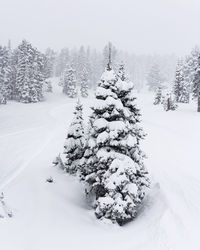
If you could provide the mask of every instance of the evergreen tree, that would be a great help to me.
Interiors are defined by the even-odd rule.
[[[62,77],[62,79],[63,93],[65,94],[69,97],[71,98],[75,98],[77,95],[77,90],[76,86],[77,82],[76,80],[75,71],[73,67],[71,66],[67,66]]]
[[[31,44],[24,40],[23,40],[21,44],[19,45],[17,50],[16,53],[17,58],[16,73],[15,94],[15,98],[19,101],[25,103],[42,101],[43,99],[43,92],[44,74],[44,65],[43,56],[37,49],[33,48]]]
[[[152,91],[156,91],[156,90],[160,85],[161,87],[161,85],[163,81],[163,77],[161,75],[160,70],[157,64],[153,64],[153,65],[150,70],[147,76],[147,83],[149,87],[149,90]]]
[[[33,65],[31,66],[32,70],[32,76],[29,77],[33,78],[31,80],[31,84],[30,91],[33,87],[34,90],[36,90],[36,94],[37,96],[35,102],[41,101],[44,99],[43,94],[43,85],[45,81],[44,68],[44,55],[41,53],[36,49],[34,49]]]
[[[162,102],[162,87],[158,87],[156,92],[155,99],[153,104],[156,105],[163,103]]]
[[[176,110],[178,106],[177,105],[175,101],[175,99],[172,94],[173,93],[169,93],[164,97],[163,106],[164,110],[167,111],[172,110],[172,111]]]
[[[81,96],[84,97],[88,97],[88,87],[89,89],[88,82],[88,74],[85,68],[82,70],[81,78],[80,76],[81,87],[80,92],[81,90]]]
[[[196,68],[194,77],[193,82],[193,96],[196,100],[197,98],[197,112],[200,112],[200,57],[199,55],[197,67]]]
[[[102,71],[109,60],[109,48],[112,52],[112,64],[115,69],[116,64],[117,50],[115,46],[110,42],[104,47],[103,52],[103,57],[102,62],[101,73]]]
[[[174,93],[176,102],[187,103],[189,102],[189,88],[188,84],[185,80],[184,78],[183,65],[182,61],[179,61],[176,70],[174,86]]]
[[[79,100],[78,101],[75,108],[74,114],[74,118],[71,124],[69,129],[64,147],[64,153],[66,156],[66,161],[64,162],[66,171],[70,173],[71,174],[73,174],[77,172],[80,159],[83,157],[84,151],[85,142],[84,133],[83,123],[82,106]]]
[[[90,134],[87,144],[87,149],[84,155],[85,161],[81,169],[81,177],[88,184],[89,192],[95,194],[95,200],[94,204],[96,217],[109,219],[122,225],[136,216],[137,206],[142,200],[145,194],[145,188],[148,184],[147,172],[143,164],[144,153],[140,150],[139,143],[140,139],[145,135],[142,130],[137,124],[139,120],[139,112],[132,100],[132,87],[126,82],[119,79],[111,68],[110,59],[107,68],[103,74],[96,92],[96,105],[92,108],[93,112],[90,118],[91,127]]]
[[[7,99],[11,99],[12,95],[11,75],[11,70],[10,57],[9,50],[5,47],[0,46],[0,91],[2,96],[1,100],[3,97],[3,101],[5,104]]]

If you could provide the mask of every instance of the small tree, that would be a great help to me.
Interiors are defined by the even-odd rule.
[[[67,68],[66,68],[62,77],[63,94],[64,93],[69,97],[71,98],[75,98],[77,95],[77,91],[76,86],[77,82],[76,80],[75,71],[73,67],[71,66],[67,66]]]
[[[64,162],[66,171],[71,174],[75,174],[77,172],[79,164],[80,159],[83,157],[84,151],[85,142],[84,133],[83,123],[82,108],[82,104],[81,106],[79,99],[78,101],[75,108],[74,114],[74,118],[69,128],[66,140],[64,147],[64,153],[66,157],[66,161]]]
[[[156,92],[155,99],[153,104],[156,105],[163,103],[162,102],[162,97],[163,99],[162,94],[162,87],[158,87]]]
[[[88,97],[88,87],[89,89],[88,82],[88,74],[86,70],[86,68],[83,68],[80,78],[81,87],[80,92],[81,90],[81,96],[84,97]]]
[[[178,106],[177,105],[175,101],[175,97],[174,99],[171,93],[168,93],[164,99],[163,104],[164,110],[167,111],[172,110],[172,111],[177,109]]]

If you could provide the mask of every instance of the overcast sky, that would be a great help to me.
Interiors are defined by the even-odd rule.
[[[112,41],[117,48],[137,53],[170,53],[183,54],[188,53],[193,46],[200,43],[200,0],[0,0],[0,44],[6,44],[8,39],[11,39],[13,46],[19,43],[21,39],[25,38],[31,42],[40,49],[44,50],[47,47],[51,47],[57,50],[63,47],[73,47],[81,45],[90,45],[101,50],[107,41]]]

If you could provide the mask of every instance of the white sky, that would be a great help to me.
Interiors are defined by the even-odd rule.
[[[66,46],[71,47],[82,45],[90,45],[98,49],[102,49],[105,44],[110,40],[118,48],[137,53],[170,53],[183,54],[188,53],[193,46],[200,43],[200,0],[0,0],[0,44],[6,44],[9,37],[14,47],[21,39],[25,38],[42,50],[50,46],[55,49],[59,49]]]

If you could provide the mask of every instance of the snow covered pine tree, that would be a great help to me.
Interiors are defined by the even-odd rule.
[[[178,106],[175,101],[175,99],[172,94],[173,93],[169,93],[165,95],[167,96],[165,98],[164,96],[163,107],[165,111],[167,111],[172,110],[172,111],[176,110]]]
[[[32,47],[32,45],[25,40],[23,40],[21,44],[18,47],[16,54],[17,59],[16,72],[15,95],[16,100],[23,103],[38,102],[43,100],[43,89],[44,77],[43,72],[44,74],[43,67],[43,55],[36,49]]]
[[[81,90],[80,88],[81,93],[81,96],[84,97],[88,97],[88,87],[89,89],[88,82],[88,74],[86,70],[86,68],[83,68],[82,72],[81,73],[80,79],[81,85]]]
[[[92,108],[93,112],[90,118],[91,126],[90,135],[86,145],[86,150],[84,156],[85,161],[81,169],[81,176],[88,186],[88,193],[95,196],[94,203],[96,218],[103,219],[108,219],[121,225],[129,221],[136,216],[138,206],[141,202],[145,195],[145,188],[149,185],[148,174],[143,163],[144,155],[139,146],[139,142],[144,136],[142,129],[137,125],[140,114],[134,102],[135,98],[132,97],[132,88],[131,84],[118,78],[112,69],[110,62],[102,76],[96,92],[96,105]]]
[[[197,99],[197,112],[200,112],[200,57],[199,55],[198,62],[195,72],[193,83],[193,97]]]
[[[5,47],[0,46],[0,104],[6,104],[7,100],[10,99],[11,99],[12,94],[11,77],[11,68],[10,61],[9,50]]]
[[[62,81],[61,85],[63,86],[63,93],[67,95],[67,96],[71,98],[75,98],[77,95],[76,82],[77,82],[76,80],[75,71],[73,67],[68,65],[65,70],[62,77]]]
[[[189,101],[189,87],[188,83],[184,80],[183,63],[182,61],[179,61],[177,65],[175,76],[174,89],[174,93],[176,102],[184,103],[188,103]]]
[[[74,114],[74,118],[72,122],[68,131],[67,137],[65,142],[64,149],[65,160],[63,160],[64,164],[64,167],[68,173],[73,174],[77,172],[79,166],[79,162],[82,157],[83,157],[85,146],[84,128],[83,126],[82,105],[81,105],[79,100],[78,99],[75,109]]]
[[[158,87],[156,92],[155,99],[153,104],[156,105],[163,103],[162,102],[162,97],[163,99],[162,94],[162,87],[160,87],[162,86]]]

